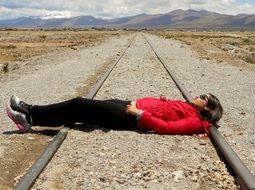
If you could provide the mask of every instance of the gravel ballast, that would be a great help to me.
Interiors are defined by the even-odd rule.
[[[209,139],[202,136],[174,136],[138,133],[134,131],[115,131],[97,128],[86,128],[81,126],[70,131],[64,143],[36,182],[33,188],[38,189],[145,189],[237,189],[233,177],[229,175],[225,165],[219,158]],[[212,60],[202,60],[187,46],[177,41],[166,39],[151,35],[146,35],[149,40],[168,64],[175,72],[178,77],[193,96],[206,92],[210,92],[217,95],[225,108],[225,113],[220,124],[220,130],[234,149],[251,171],[255,171],[254,161],[254,131],[252,127],[254,119],[254,112],[252,90],[254,86],[254,66],[243,66],[242,68],[224,63],[217,63]],[[95,98],[100,99],[116,98],[132,100],[144,96],[165,96],[172,99],[182,99],[181,95],[166,72],[158,61],[141,34],[137,34],[137,36],[125,55],[111,74]]]
[[[219,125],[222,126],[219,130],[223,134],[227,141],[232,147],[251,171],[254,175],[255,169],[255,132],[254,128],[255,120],[255,65],[245,63],[241,60],[239,66],[234,66],[223,62],[221,63],[211,60],[202,60],[198,61],[196,55],[184,44],[176,44],[175,41],[161,40],[160,43],[156,43],[159,37],[154,36],[150,36],[150,39],[154,42],[154,46],[162,57],[167,60],[168,66],[174,70],[178,78],[181,80],[188,91],[194,96],[198,94],[209,92],[218,96],[224,108],[224,114],[222,119],[220,120]],[[169,53],[163,48],[165,45],[169,45],[173,47],[175,51],[173,53]]]
[[[222,189],[238,189],[224,164],[220,159],[210,141],[202,135],[182,136],[159,135],[151,133],[141,133],[134,131],[114,131],[92,126],[79,126],[69,131],[66,139],[50,162],[36,181],[32,189],[155,189],[199,189],[203,190]],[[91,82],[95,82],[98,78],[98,70],[102,71],[102,65],[108,65],[118,57],[133,36],[136,36],[134,41],[94,99],[101,99],[118,98],[126,100],[132,100],[146,96],[165,96],[170,99],[183,99],[180,93],[140,33],[132,35],[123,35],[111,38],[104,42],[93,47],[80,48],[76,51],[69,50],[44,56],[39,59],[30,60],[39,63],[29,67],[21,68],[2,79],[0,87],[1,93],[1,133],[0,138],[1,142],[0,157],[4,160],[5,152],[13,149],[12,144],[16,138],[38,138],[33,134],[22,135],[15,133],[5,134],[6,131],[12,131],[14,127],[4,113],[4,106],[12,94],[16,94],[29,103],[40,104],[46,104],[70,98],[85,93]],[[213,60],[203,60],[188,46],[178,41],[163,38],[153,35],[145,34],[147,38],[191,94],[193,96],[208,92],[217,95],[221,101],[225,110],[224,116],[219,124],[223,126],[219,130],[251,171],[255,173],[255,133],[254,129],[255,113],[254,103],[255,75],[255,69],[254,65],[233,66],[224,62],[219,63]],[[22,71],[26,71],[26,75],[18,75]],[[26,150],[23,144],[18,148]],[[44,140],[50,141],[51,136]]]

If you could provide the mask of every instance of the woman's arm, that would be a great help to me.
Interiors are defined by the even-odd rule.
[[[145,110],[140,118],[140,122],[145,126],[149,128],[155,132],[159,134],[163,134],[180,135],[189,135],[201,133],[205,133],[203,128],[202,123],[199,118],[195,117],[190,117],[175,121],[167,121],[167,122],[153,116],[150,112],[146,111]]]
[[[195,117],[190,117],[176,121],[169,121],[167,122],[161,119],[154,117],[150,112],[137,109],[135,105],[128,105],[126,111],[129,114],[131,114],[139,117],[141,123],[155,132],[159,134],[163,134],[182,135],[190,135],[194,134],[203,133],[204,131],[204,127],[203,129],[202,123],[199,118]]]

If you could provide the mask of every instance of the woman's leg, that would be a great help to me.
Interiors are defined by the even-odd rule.
[[[31,118],[32,116],[33,125],[42,126],[60,126],[66,124],[72,124],[77,122],[79,123],[100,125],[108,128],[117,129],[137,129],[137,121],[135,116],[126,114],[125,110],[130,101],[112,100],[92,100],[79,97],[70,100],[54,104],[43,106],[31,106],[29,111]]]
[[[107,109],[105,110],[106,112],[105,119],[101,125],[106,127],[108,128],[120,130],[134,130],[138,129],[138,124],[137,117],[133,115],[129,114],[126,113],[126,109],[127,105],[131,104],[131,101],[125,101],[116,99],[112,99],[110,100],[105,100],[104,103],[104,107]],[[110,109],[107,108],[108,106]]]

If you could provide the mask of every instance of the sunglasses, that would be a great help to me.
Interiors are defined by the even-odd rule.
[[[199,96],[200,98],[208,103],[209,99],[207,95],[205,94]]]

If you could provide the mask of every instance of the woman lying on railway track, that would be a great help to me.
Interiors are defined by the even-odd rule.
[[[217,97],[209,93],[195,97],[190,103],[179,100],[169,100],[165,98],[159,98],[147,97],[139,99],[135,101],[125,101],[116,99],[106,100],[95,100],[78,97],[69,100],[54,104],[41,106],[28,104],[21,100],[16,96],[12,96],[10,102],[10,106],[7,106],[6,110],[9,118],[12,119],[22,133],[28,132],[31,128],[31,126],[45,126],[54,127],[78,123],[97,125],[111,129],[122,130],[138,130],[153,131],[159,134],[168,134],[187,135],[203,133],[208,133],[208,129],[213,123],[217,123],[220,119],[223,113],[223,109]]]

